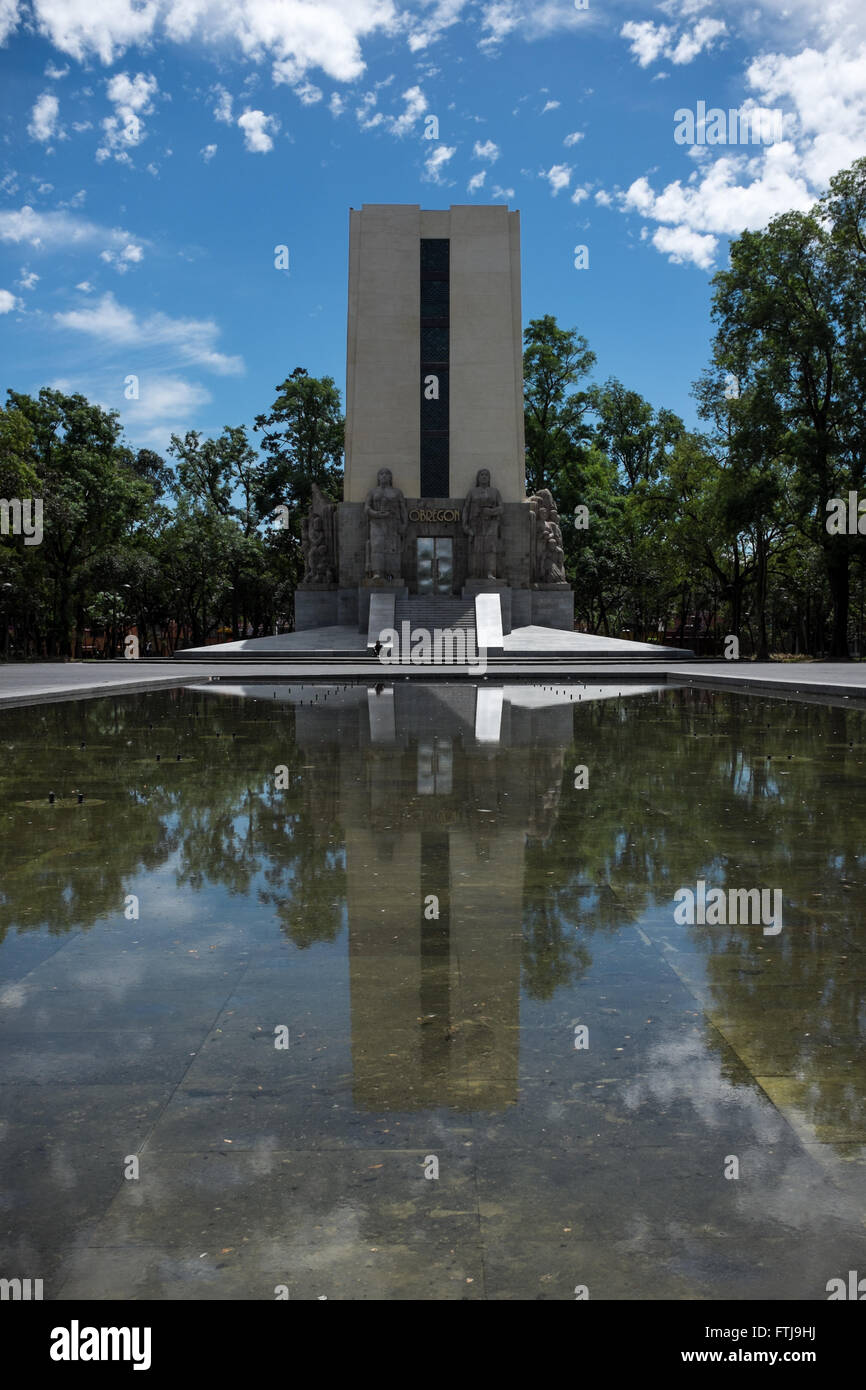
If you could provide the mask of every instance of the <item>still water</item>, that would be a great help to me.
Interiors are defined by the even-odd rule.
[[[826,1299],[828,1281],[866,1270],[866,716],[862,710],[677,688],[427,685],[379,686],[211,685],[6,711],[1,716],[0,981],[0,1277],[43,1279],[45,1299],[575,1299]],[[679,924],[674,895],[697,886],[781,891],[781,931],[769,935],[759,921]]]

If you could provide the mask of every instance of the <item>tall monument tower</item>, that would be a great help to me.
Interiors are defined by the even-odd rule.
[[[448,210],[423,210],[417,205],[367,205],[350,213],[345,502],[363,502],[381,467],[388,467],[406,495],[420,499],[462,497],[475,485],[478,469],[487,467],[504,502],[525,503],[519,213],[504,206],[453,206]]]
[[[389,593],[421,620],[447,609],[449,599],[471,604],[481,592],[499,594],[504,631],[529,624],[573,629],[573,594],[565,578],[559,517],[549,491],[528,499],[525,490],[519,213],[501,205],[426,210],[417,205],[368,204],[350,212],[344,496],[340,504],[317,491],[304,533],[306,575],[294,602],[297,628],[353,623],[366,630],[372,592]]]

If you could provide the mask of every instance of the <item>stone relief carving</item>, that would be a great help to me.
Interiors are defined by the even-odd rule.
[[[337,567],[335,518],[336,506],[321,491],[318,485],[314,483],[312,489],[312,501],[310,514],[302,520],[302,535],[301,542],[305,565],[303,580],[304,586],[330,585],[336,582]]]
[[[532,563],[533,580],[537,583],[547,585],[567,585],[565,572],[562,534],[555,502],[549,489],[543,489],[529,499],[535,516]]]

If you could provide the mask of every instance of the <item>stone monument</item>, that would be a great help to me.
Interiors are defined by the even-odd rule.
[[[504,629],[534,623],[573,631],[574,601],[564,573],[561,529],[550,492],[527,499],[525,482],[519,213],[500,204],[427,210],[415,205],[370,205],[350,212],[344,493],[334,517],[334,544],[329,541],[327,519],[314,500],[305,543],[306,581],[296,594],[297,628],[333,623],[366,627],[371,588],[391,588],[415,609],[423,627],[425,604],[493,592],[500,595]]]

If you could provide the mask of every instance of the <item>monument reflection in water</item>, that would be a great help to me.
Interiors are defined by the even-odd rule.
[[[579,1283],[595,1298],[826,1298],[828,1282],[866,1268],[866,1038],[863,1031],[866,720],[861,709],[671,688],[566,687],[398,681],[378,686],[217,684],[3,712],[6,833],[0,902],[0,1192],[3,1277],[43,1277],[46,1298],[272,1298],[281,1285],[295,1298],[572,1298]],[[675,920],[675,893],[700,879],[719,887],[782,890],[784,931]],[[140,1158],[141,1180],[117,1182],[128,1155]],[[427,1156],[438,1158],[438,1181],[427,1180]],[[54,805],[33,788],[56,787]]]
[[[573,705],[580,699],[618,694],[610,689],[440,685],[334,689],[315,702],[302,687],[266,685],[271,701],[305,701],[295,707],[295,742],[308,757],[303,795],[311,810],[328,805],[339,815],[345,848],[354,1104],[362,1109],[403,1111],[446,1106],[461,1110],[499,1110],[517,1100],[525,861],[528,846],[546,842],[557,822],[567,751],[573,737]],[[257,686],[220,686],[226,695],[255,696]],[[629,693],[642,694],[652,687],[632,686]]]

